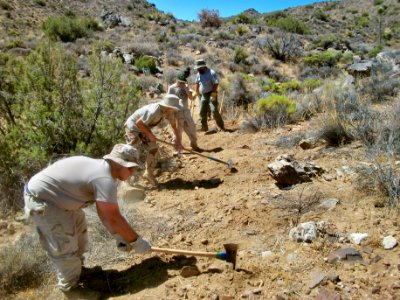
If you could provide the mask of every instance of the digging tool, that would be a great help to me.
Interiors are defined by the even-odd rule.
[[[238,244],[234,244],[233,243],[229,244],[224,244],[225,252],[211,252],[193,251],[174,249],[165,248],[151,247],[152,252],[158,252],[170,254],[176,254],[196,256],[201,256],[206,257],[215,258],[229,262],[233,264],[233,269],[235,269],[236,265],[236,259],[238,247]]]
[[[231,173],[236,173],[238,170],[234,167],[233,166],[233,162],[230,158],[226,161],[224,161],[212,156],[206,155],[203,154],[183,147],[183,150],[187,151],[193,154],[198,155],[202,157],[207,158],[214,161],[227,165],[230,170]],[[157,141],[175,147],[175,145],[174,144],[157,138]]]
[[[223,91],[222,95],[221,104],[220,102],[219,112],[221,116],[222,113],[223,106],[225,95],[225,91]]]

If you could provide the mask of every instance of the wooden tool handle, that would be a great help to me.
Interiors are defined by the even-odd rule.
[[[173,254],[190,255],[195,256],[214,257],[214,259],[217,255],[217,253],[213,252],[214,253],[209,252],[193,251],[184,250],[174,249],[165,248],[151,247],[151,250],[155,252],[160,252],[164,253]]]

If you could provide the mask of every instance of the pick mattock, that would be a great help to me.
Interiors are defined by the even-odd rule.
[[[233,166],[233,162],[230,158],[226,161],[224,161],[212,156],[206,155],[203,154],[183,147],[183,150],[187,151],[193,154],[198,155],[202,157],[207,158],[214,161],[227,165],[230,170],[231,173],[236,173],[239,171]],[[174,144],[157,138],[157,141],[171,146],[175,146]]]
[[[236,265],[236,259],[238,247],[238,244],[235,244],[231,243],[229,244],[224,244],[225,252],[211,252],[193,251],[174,249],[165,248],[151,247],[151,251],[172,254],[190,255],[195,256],[201,256],[206,257],[215,258],[229,262],[233,264],[233,269],[235,269]]]

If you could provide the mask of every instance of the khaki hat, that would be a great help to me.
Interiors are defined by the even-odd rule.
[[[200,60],[196,60],[195,63],[194,69],[196,69],[196,70],[202,67],[207,67],[206,62],[202,59],[198,59]]]
[[[117,144],[113,147],[112,152],[102,157],[104,158],[102,159],[111,160],[124,167],[128,168],[133,167],[142,168],[142,167],[138,162],[139,158],[139,154],[137,149],[130,145],[126,144]]]
[[[166,94],[163,99],[163,100],[158,103],[164,107],[171,108],[178,111],[182,109],[182,108],[179,103],[180,98],[177,96],[173,94]]]

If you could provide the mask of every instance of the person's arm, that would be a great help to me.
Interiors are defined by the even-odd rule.
[[[109,232],[113,235],[118,235],[127,242],[131,243],[137,240],[139,236],[126,220],[121,214],[117,203],[112,203],[100,201],[96,201],[96,206],[98,215],[100,219]]]
[[[140,117],[136,122],[137,127],[139,128],[141,132],[145,134],[150,140],[154,142],[158,140],[157,139],[155,135],[152,132],[144,123],[141,119]]]
[[[191,100],[191,102],[194,98],[191,91],[190,91],[188,86],[185,86],[185,91],[188,96],[189,100]]]
[[[195,95],[199,95],[199,83],[196,83],[194,88],[195,94]]]
[[[181,138],[180,132],[177,125],[177,118],[175,117],[175,113],[171,113],[169,112],[166,117],[168,120],[173,130],[175,136],[176,144],[176,149],[179,153],[182,149]]]

